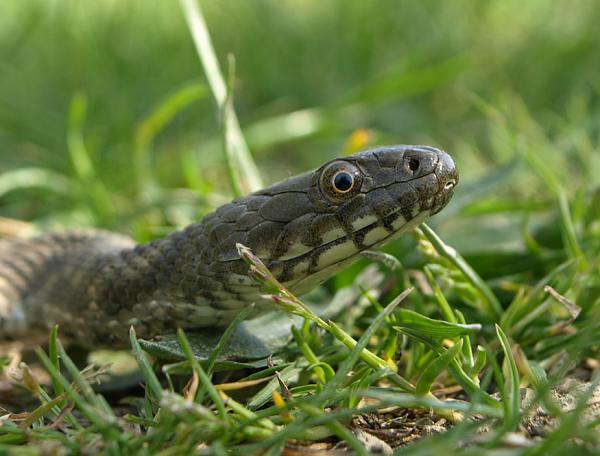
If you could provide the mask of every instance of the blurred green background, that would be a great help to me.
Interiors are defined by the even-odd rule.
[[[473,258],[491,248],[498,262],[504,250],[512,252],[507,265],[514,265],[516,253],[557,244],[557,230],[543,236],[544,226],[552,228],[558,183],[569,199],[577,226],[585,223],[592,235],[600,230],[581,208],[588,204],[600,171],[598,144],[600,72],[600,9],[595,1],[502,1],[266,0],[223,0],[200,2],[225,74],[228,54],[235,56],[235,105],[244,133],[266,183],[311,168],[358,145],[427,143],[448,150],[458,161],[462,180],[452,205],[438,217],[445,239]],[[142,241],[186,224],[230,198],[216,111],[178,1],[110,0],[92,1],[66,0],[4,0],[0,22],[0,216],[32,221],[41,226],[99,226],[131,233]],[[529,230],[538,237],[528,243]]]

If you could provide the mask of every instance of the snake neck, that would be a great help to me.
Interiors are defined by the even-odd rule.
[[[47,329],[58,323],[62,336],[85,346],[124,347],[128,345],[128,329],[133,325],[141,338],[169,332],[177,328],[197,328],[226,325],[247,301],[221,281],[223,273],[236,269],[245,275],[246,267],[242,260],[222,263],[217,259],[223,250],[215,240],[209,241],[205,223],[197,223],[152,243],[136,245],[130,238],[105,231],[65,232],[47,234],[28,239],[0,240],[0,336],[12,338],[22,336],[36,328]],[[256,299],[261,298],[253,283],[244,290],[253,289]]]

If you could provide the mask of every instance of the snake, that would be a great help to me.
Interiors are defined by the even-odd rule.
[[[129,345],[129,327],[134,327],[138,337],[150,338],[171,332],[177,328],[198,330],[227,326],[243,308],[254,303],[256,315],[273,310],[273,302],[262,292],[259,284],[248,275],[248,265],[240,256],[236,244],[245,245],[267,266],[276,279],[292,293],[302,295],[356,261],[365,251],[378,248],[414,228],[446,206],[458,182],[458,174],[454,161],[448,153],[434,147],[399,145],[373,148],[328,161],[315,170],[297,175],[221,206],[198,221],[157,240],[142,245],[125,235],[97,229],[50,231],[25,238],[0,239],[0,339],[22,338],[35,329],[47,329],[59,324],[61,336],[83,347],[124,347]]]

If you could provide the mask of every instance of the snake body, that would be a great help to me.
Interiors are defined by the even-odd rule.
[[[227,325],[244,305],[254,302],[259,312],[271,309],[272,304],[262,296],[257,284],[247,276],[248,267],[238,254],[236,243],[245,244],[268,266],[278,280],[297,295],[306,292],[355,260],[363,250],[375,248],[395,238],[442,209],[451,198],[458,176],[454,163],[447,153],[428,146],[395,146],[374,149],[330,161],[314,171],[298,175],[220,207],[197,223],[148,244],[138,245],[128,237],[105,231],[69,231],[48,233],[26,239],[7,239],[0,241],[0,336],[21,337],[33,328],[47,328],[59,323],[62,335],[88,347],[127,345],[128,329],[132,324],[140,337],[151,337],[178,328],[197,328]]]

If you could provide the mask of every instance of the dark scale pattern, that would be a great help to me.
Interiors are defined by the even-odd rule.
[[[85,346],[128,346],[128,327],[134,325],[140,337],[149,337],[176,329],[227,325],[243,306],[255,301],[259,310],[271,309],[270,304],[261,297],[260,291],[247,275],[247,267],[237,253],[236,242],[250,247],[293,292],[305,292],[356,259],[361,250],[378,246],[401,234],[404,230],[440,210],[449,200],[458,177],[451,158],[439,150],[423,146],[396,146],[371,150],[326,163],[316,171],[303,174],[222,206],[199,222],[146,245],[137,245],[127,237],[103,231],[50,233],[29,239],[0,241],[0,336],[17,337],[36,327],[47,328],[59,323],[62,334]],[[335,177],[344,172],[343,192],[335,185]]]

